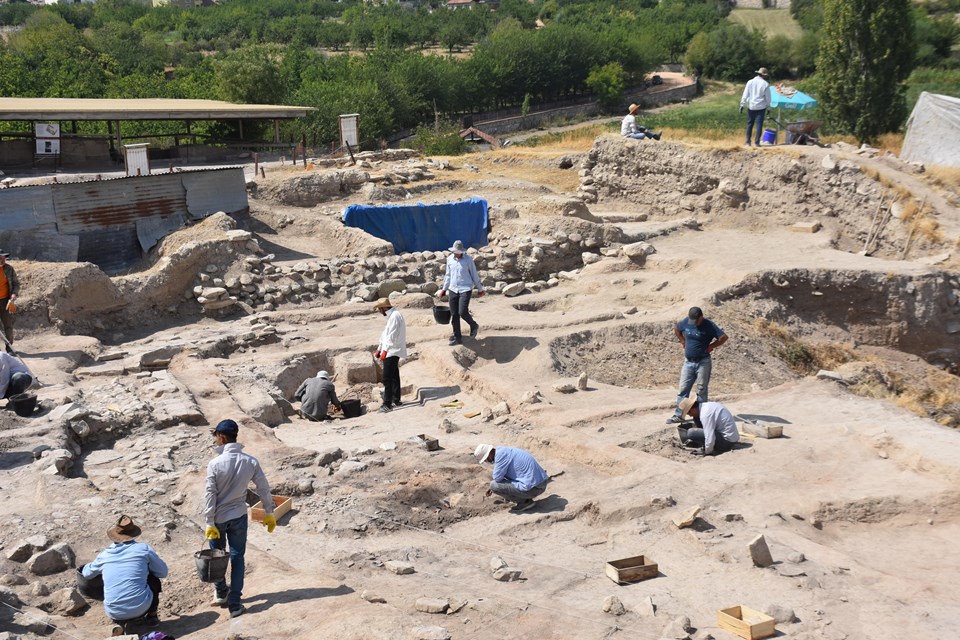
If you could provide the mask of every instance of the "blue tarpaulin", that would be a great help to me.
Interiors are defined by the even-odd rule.
[[[396,253],[420,251],[439,251],[448,249],[455,240],[461,240],[466,247],[478,247],[487,245],[488,219],[488,206],[486,200],[476,198],[456,203],[378,206],[352,205],[344,209],[343,220],[347,226],[359,228],[374,236],[393,243]]]

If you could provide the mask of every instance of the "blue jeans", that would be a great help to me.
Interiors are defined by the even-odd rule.
[[[678,404],[688,397],[696,380],[698,390],[697,395],[698,402],[708,402],[708,389],[712,367],[712,360],[709,355],[699,361],[685,360],[680,373],[679,391],[677,399],[677,407],[674,414],[678,418],[682,416]]]
[[[748,116],[746,135],[746,142],[748,145],[751,141],[751,133],[756,125],[755,144],[759,146],[762,135],[766,109],[755,110],[749,109],[747,110]]]
[[[490,489],[494,494],[511,500],[518,503],[522,500],[535,498],[543,493],[549,481],[549,477],[546,481],[526,491],[519,490],[512,482],[490,482]]]
[[[229,544],[230,566],[230,581],[228,599],[228,608],[232,610],[238,608],[240,604],[244,580],[244,572],[245,568],[244,557],[247,538],[248,524],[248,516],[244,515],[224,523],[215,523],[220,533],[221,538],[209,541],[211,548],[224,550]],[[227,591],[228,587],[225,579],[215,583],[218,595]]]
[[[648,130],[636,133],[627,134],[625,137],[636,139],[644,139],[646,138],[653,139],[654,137],[653,133]]]
[[[451,314],[451,321],[453,332],[453,337],[459,340],[462,338],[460,320],[462,317],[472,329],[477,325],[469,312],[469,305],[472,295],[472,290],[464,292],[459,293],[452,291],[447,292]]]

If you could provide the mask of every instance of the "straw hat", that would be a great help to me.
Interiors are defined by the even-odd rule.
[[[628,111],[631,115],[632,114],[640,108],[638,104],[633,103],[629,105]]]
[[[755,72],[758,74],[765,77],[769,75],[768,71],[766,67],[761,67]]]
[[[465,249],[463,244],[461,240],[457,240],[452,244],[454,245],[447,250],[453,253],[464,253]]]
[[[697,402],[697,397],[689,397],[680,402],[679,407],[682,416],[687,416],[689,411]]]
[[[392,305],[389,299],[385,297],[379,299],[374,305],[375,309],[385,309],[392,308]]]

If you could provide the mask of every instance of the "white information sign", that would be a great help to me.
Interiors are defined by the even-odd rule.
[[[359,114],[344,114],[339,116],[341,147],[347,144],[357,148],[359,139],[358,128],[358,120]]]

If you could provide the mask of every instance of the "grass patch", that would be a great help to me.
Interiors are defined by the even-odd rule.
[[[614,128],[613,124],[605,124],[594,124],[560,132],[550,132],[528,138],[518,143],[517,147],[533,147],[545,150],[588,150],[596,137],[609,133]],[[618,132],[620,123],[614,123]]]
[[[773,349],[774,354],[790,366],[793,371],[802,375],[814,374],[821,369],[831,369],[839,365],[854,359],[853,352],[846,347],[831,343],[816,343],[804,341],[797,338],[786,329],[776,323],[763,319],[758,319],[755,324],[758,332],[771,336],[782,344]]]
[[[802,34],[802,29],[798,22],[791,16],[789,9],[753,9],[740,8],[732,10],[728,17],[732,22],[741,24],[751,30],[755,29],[767,35],[767,38],[778,35],[783,35],[791,39],[798,39]]]

